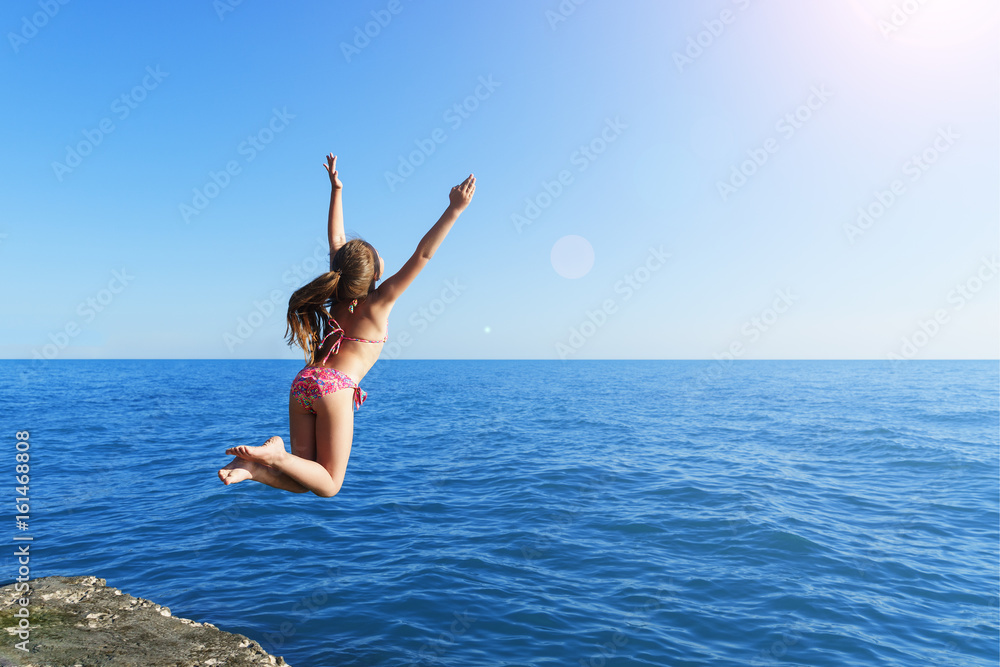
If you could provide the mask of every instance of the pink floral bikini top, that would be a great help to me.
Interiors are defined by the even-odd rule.
[[[343,329],[332,316],[329,321],[329,326],[332,328],[320,342],[320,348],[323,345],[328,337],[339,333],[339,335],[335,340],[323,361],[324,365],[331,353],[339,353],[340,344],[342,340],[350,340],[359,342],[376,343],[386,343],[388,335],[388,321],[386,321],[386,326],[387,332],[385,336],[382,340],[370,340],[357,338],[347,337]]]

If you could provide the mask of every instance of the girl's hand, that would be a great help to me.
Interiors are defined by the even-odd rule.
[[[475,191],[475,185],[476,179],[471,173],[461,184],[452,188],[449,196],[450,202],[450,207],[457,212],[462,212],[468,205],[471,201]]]
[[[338,173],[336,169],[336,164],[337,156],[334,156],[332,153],[327,156],[327,162],[324,166],[329,173],[332,189],[342,189],[343,185],[338,176]]]

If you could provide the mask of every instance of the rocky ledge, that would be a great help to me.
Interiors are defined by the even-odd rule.
[[[106,585],[106,580],[92,576],[72,577],[51,576],[29,580],[28,607],[27,653],[16,646],[25,640],[19,635],[24,591],[17,591],[15,582],[0,589],[0,666],[16,665],[24,667],[229,667],[287,666],[283,658],[271,656],[256,642],[244,636],[223,631],[211,624],[171,616],[170,609],[148,600],[134,597]]]

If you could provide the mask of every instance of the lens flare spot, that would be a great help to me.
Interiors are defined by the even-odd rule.
[[[594,249],[588,240],[578,235],[567,235],[557,240],[552,247],[550,258],[553,267],[560,276],[571,279],[581,278],[589,273],[594,263]]]

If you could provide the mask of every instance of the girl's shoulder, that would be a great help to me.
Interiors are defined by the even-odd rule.
[[[381,326],[382,323],[387,321],[390,312],[394,304],[387,299],[384,294],[380,293],[378,288],[370,292],[366,300],[366,304],[369,317]]]

